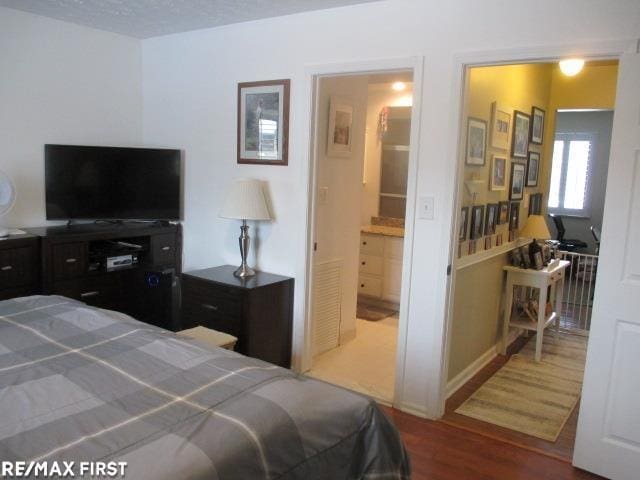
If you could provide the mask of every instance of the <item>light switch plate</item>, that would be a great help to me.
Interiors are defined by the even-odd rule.
[[[433,220],[434,218],[434,211],[435,199],[433,195],[429,195],[425,196],[420,196],[418,204],[418,218],[422,219]]]

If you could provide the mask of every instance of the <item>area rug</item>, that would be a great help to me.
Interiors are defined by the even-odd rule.
[[[531,338],[520,352],[510,358],[511,359],[454,412],[552,442],[556,441],[561,430],[578,402],[581,392],[586,354],[587,338],[582,336],[566,334],[561,334],[557,344],[553,344],[553,336],[550,332],[544,336],[541,362],[534,362],[535,336]]]
[[[379,306],[359,303],[357,305],[357,310],[356,314],[357,318],[370,321],[378,321],[389,317],[397,313],[397,310],[386,308]]]

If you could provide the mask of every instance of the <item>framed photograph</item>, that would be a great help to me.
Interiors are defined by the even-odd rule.
[[[507,159],[503,156],[493,155],[492,159],[490,179],[490,191],[500,191],[506,189],[506,171]]]
[[[538,185],[538,179],[540,160],[540,154],[537,152],[529,152],[527,168],[526,183],[526,187],[534,187]]]
[[[522,259],[522,266],[527,269],[531,268],[531,260],[529,251],[529,247],[530,246],[526,245],[521,247],[520,248]]]
[[[509,150],[509,144],[511,125],[511,109],[496,101],[492,102],[491,121],[491,147],[504,150]]]
[[[237,120],[238,124],[237,141],[237,164],[288,165],[288,137],[290,80],[286,79],[267,81],[238,83],[238,107]]]
[[[468,120],[467,133],[466,158],[465,163],[469,165],[485,165],[487,122],[480,119],[470,117]]]
[[[496,226],[498,215],[498,204],[487,204],[486,211],[485,223],[484,234],[486,236],[495,234],[496,230]]]
[[[505,201],[501,201],[498,205],[498,218],[497,225],[502,225],[508,223],[509,219],[509,202]]]
[[[517,163],[512,163],[511,167],[510,190],[510,200],[522,200],[524,192],[525,172],[525,165]]]
[[[532,194],[533,200],[533,208],[532,213],[536,215],[540,215],[542,211],[542,205],[543,195],[542,193],[538,193],[533,195]]]
[[[329,117],[327,141],[327,155],[332,156],[351,157],[352,143],[353,106],[348,100],[332,97],[330,101]]]
[[[487,236],[486,238],[485,236],[484,249],[484,250],[488,250],[492,248],[492,238],[491,236]]]
[[[459,241],[461,242],[465,241],[467,237],[469,218],[469,207],[462,207],[461,212],[460,220]]]
[[[482,237],[483,231],[483,223],[485,206],[473,206],[471,210],[470,229],[470,239],[474,240]]]
[[[533,105],[531,113],[531,123],[530,138],[530,142],[534,144],[541,145],[543,142],[544,127],[546,111]]]
[[[530,124],[530,116],[523,112],[514,109],[511,150],[511,156],[515,158],[521,158],[526,159],[528,155]]]
[[[512,231],[517,230],[519,227],[520,202],[511,202],[510,207],[510,211],[509,230]]]
[[[498,234],[497,236],[496,234],[496,246],[501,246],[503,242],[503,238],[502,234]]]
[[[520,267],[521,268],[523,263],[522,254],[519,248],[517,248],[511,251],[511,264],[516,267]]]

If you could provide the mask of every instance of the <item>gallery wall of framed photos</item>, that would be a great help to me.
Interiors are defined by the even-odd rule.
[[[544,134],[550,95],[552,71],[548,64],[527,64],[484,67],[477,67],[469,69],[469,89],[466,98],[466,110],[463,200],[459,235],[458,258],[472,255],[501,246],[516,239],[528,216],[534,213],[544,213],[544,193],[542,189]]]

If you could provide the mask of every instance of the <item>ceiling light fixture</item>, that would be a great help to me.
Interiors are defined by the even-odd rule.
[[[560,69],[564,75],[569,76],[574,76],[580,72],[583,68],[585,63],[584,59],[573,58],[571,59],[566,59],[559,62]]]
[[[401,91],[405,90],[406,86],[407,85],[403,82],[397,81],[399,82],[394,82],[392,85],[392,89],[396,91]]]

